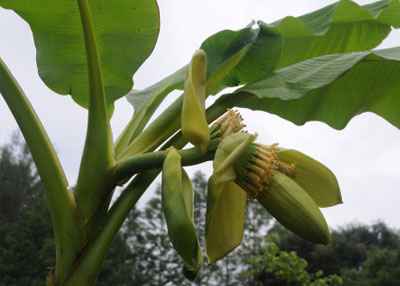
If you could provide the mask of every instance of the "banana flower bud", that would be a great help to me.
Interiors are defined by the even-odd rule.
[[[210,143],[210,133],[207,121],[205,115],[206,83],[207,61],[206,53],[202,50],[198,50],[194,54],[187,70],[184,86],[184,96],[181,121],[182,133],[187,140],[194,145],[200,145],[202,152],[206,152]]]
[[[186,264],[183,270],[184,275],[190,280],[194,280],[201,268],[202,264],[202,252],[197,238],[193,220],[193,198],[194,194],[192,185],[188,176],[181,166],[181,158],[173,146],[167,149],[162,171],[162,207],[168,230],[168,234],[173,245],[178,254],[182,257]]]

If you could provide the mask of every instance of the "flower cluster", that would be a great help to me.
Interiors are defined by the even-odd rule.
[[[336,178],[330,170],[320,163],[301,152],[279,148],[277,143],[270,145],[253,143],[257,136],[243,132],[229,134],[223,138],[218,147],[214,159],[214,172],[209,181],[208,200],[206,228],[206,252],[208,259],[212,262],[221,258],[230,252],[241,243],[245,213],[246,199],[257,199],[267,211],[279,221],[285,227],[303,238],[316,243],[327,244],[330,240],[330,233],[326,222],[319,208],[331,206],[341,203],[341,197],[339,188]],[[242,118],[236,112],[236,118]],[[238,190],[244,195],[239,195]]]

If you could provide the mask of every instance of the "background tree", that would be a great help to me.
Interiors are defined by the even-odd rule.
[[[25,144],[15,134],[11,144],[0,147],[0,262],[0,285],[43,285],[47,266],[54,265],[54,242],[51,222],[41,183],[38,177],[33,161]]]
[[[362,267],[359,269],[354,268],[350,269],[343,269],[341,271],[345,285],[353,286],[360,285],[371,286],[376,285],[395,286],[400,284],[400,240],[398,240],[396,248],[379,248],[374,246],[368,251],[366,260],[363,263]]]
[[[362,225],[350,225],[332,232],[332,240],[330,245],[326,246],[311,244],[284,230],[278,226],[274,226],[274,231],[278,233],[281,239],[279,245],[281,249],[288,251],[294,251],[300,256],[304,258],[308,261],[307,271],[314,272],[320,269],[326,274],[339,274],[343,279],[345,285],[398,285],[400,280],[398,276],[398,262],[400,235],[397,230],[390,229],[387,225],[382,222],[378,222],[370,226]]]
[[[307,261],[300,257],[293,251],[289,252],[285,251],[281,251],[275,242],[279,240],[277,236],[273,235],[269,235],[265,240],[261,248],[261,254],[256,257],[252,258],[250,263],[252,267],[251,266],[247,272],[242,273],[248,277],[248,281],[246,285],[257,286],[283,286],[287,285],[310,286],[315,286],[342,285],[342,279],[336,275],[331,275],[323,278],[323,271],[318,271],[314,273],[306,271]]]
[[[31,156],[27,147],[21,140],[17,132],[12,138],[11,143],[4,146],[0,147],[0,222],[2,226],[5,222],[10,223],[18,221],[24,213],[40,200],[43,190]],[[0,228],[0,239],[2,233]]]

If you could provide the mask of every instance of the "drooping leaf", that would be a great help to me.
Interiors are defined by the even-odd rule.
[[[400,120],[399,116],[400,110],[400,82],[397,75],[400,71],[400,47],[372,52],[365,52],[331,55],[308,60],[282,69],[273,73],[265,80],[250,84],[240,90],[255,95],[240,105],[255,110],[261,110],[276,114],[299,125],[303,124],[308,121],[316,120],[324,122],[336,129],[343,129],[351,118],[361,113],[370,111],[380,115],[396,127],[400,128]]]
[[[210,92],[214,94],[226,87],[250,83],[267,77],[273,71],[312,58],[330,54],[369,50],[379,45],[390,32],[392,26],[396,28],[400,27],[400,10],[398,1],[383,0],[362,7],[349,0],[344,0],[311,13],[298,17],[286,17],[269,25],[259,20],[258,27],[251,27],[254,23],[239,31],[224,30],[211,36],[202,43],[201,48],[206,51],[208,59],[208,68],[207,75],[208,79],[214,74],[221,71],[224,64],[235,55],[240,59],[240,63],[235,63],[236,67],[230,66],[231,72],[224,74],[225,78],[221,78],[220,85]],[[182,89],[183,81],[183,76],[181,84],[164,82],[160,82],[168,92],[176,88]],[[135,96],[151,97],[150,93],[146,95],[137,92]]]
[[[164,97],[166,95],[173,90],[178,89],[183,90],[183,85],[186,73],[187,66],[185,66],[180,69],[171,75],[151,86],[143,90],[133,90],[129,92],[126,96],[127,99],[132,105],[134,107],[135,113],[137,113],[142,110],[150,110],[150,106],[161,101]]]
[[[241,60],[231,72],[227,74],[225,79],[221,82],[226,86],[235,86],[239,84],[249,82],[261,78],[273,70],[278,63],[280,55],[282,42],[281,37],[276,28],[264,26],[260,26],[257,30],[250,27],[237,31],[226,30],[215,34],[204,41],[200,48],[207,52],[209,67],[207,73],[208,79],[231,57],[247,46],[246,53]]]
[[[13,10],[28,22],[32,30],[37,51],[37,62],[40,76],[47,86],[59,94],[70,94],[77,103],[84,107],[88,107],[88,80],[85,47],[77,1],[65,0],[61,1],[49,0],[33,1],[23,0],[0,0],[0,6]],[[155,0],[118,0],[114,1],[94,0],[89,3],[101,65],[101,71],[109,108],[114,101],[128,93],[132,86],[132,76],[152,51],[159,32],[159,22],[158,7]]]
[[[377,2],[369,5],[365,8],[349,0],[343,0],[311,13],[296,18],[292,17],[287,17],[271,25],[277,26],[282,34],[283,42],[283,48],[281,61],[277,67],[279,69],[311,58],[329,54],[369,50],[379,45],[391,31],[391,26],[399,27],[400,12],[397,4],[393,1],[392,5],[386,0]]]
[[[364,8],[381,22],[386,24],[391,25],[396,28],[400,28],[400,20],[399,16],[400,10],[400,2],[398,1],[383,0],[378,2],[367,5],[364,6]],[[381,8],[387,8],[382,10],[381,9]]]
[[[254,41],[256,37],[253,30],[249,27],[238,31],[223,31],[209,38],[200,47],[205,51],[207,55],[208,62],[210,62],[207,67],[207,78],[209,79],[213,75],[220,72],[224,67],[224,65],[242,50],[250,43]],[[187,66],[186,65],[171,75],[157,83],[141,91],[134,90],[127,95],[127,99],[135,107],[135,112],[139,112],[143,107],[146,108],[152,104],[152,102],[157,103],[163,100],[171,91],[176,89],[183,90]],[[234,68],[233,65],[225,74]],[[213,37],[218,38],[215,41]],[[211,90],[215,88],[214,84]],[[225,40],[220,40],[221,38]]]

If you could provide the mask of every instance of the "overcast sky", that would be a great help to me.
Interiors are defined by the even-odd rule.
[[[249,131],[259,133],[258,141],[267,144],[279,142],[281,147],[297,149],[321,161],[335,173],[341,187],[344,204],[323,210],[330,226],[337,227],[353,222],[370,223],[380,219],[394,227],[400,228],[398,204],[400,200],[400,131],[378,116],[368,113],[355,117],[343,131],[337,131],[320,122],[311,122],[299,127],[276,116],[260,112],[241,110]],[[272,22],[288,15],[298,16],[323,7],[336,1],[306,0],[279,0],[159,0],[161,19],[161,30],[157,45],[153,53],[134,77],[135,89],[141,89],[163,78],[187,63],[194,52],[205,38],[218,31],[225,29],[237,30],[244,27],[254,19]],[[85,136],[86,122],[86,111],[74,103],[69,97],[55,94],[44,85],[38,76],[35,61],[35,50],[32,37],[28,25],[12,12],[0,8],[0,57],[4,60],[27,94],[43,123],[57,151],[71,185],[75,183]],[[0,96],[0,144],[6,143],[17,126],[3,99]],[[115,139],[131,116],[132,109],[124,98],[117,102],[112,124]],[[400,32],[394,31],[381,47],[400,46]],[[191,174],[200,168],[210,174],[212,170],[210,164],[188,168]],[[373,1],[355,1],[361,4],[369,3]]]

